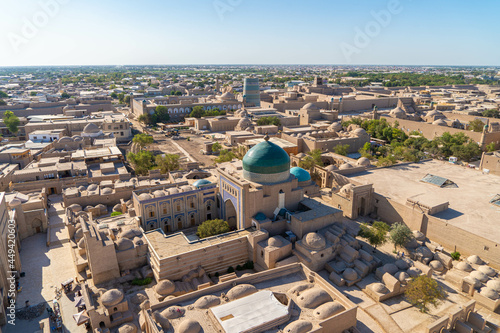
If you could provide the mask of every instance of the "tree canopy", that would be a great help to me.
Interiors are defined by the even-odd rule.
[[[387,233],[390,229],[390,226],[384,222],[378,221],[375,221],[372,226],[365,224],[360,224],[360,229],[357,236],[367,239],[370,244],[375,248],[380,245],[384,244],[387,240]]]
[[[281,123],[280,119],[274,116],[270,117],[262,117],[257,120],[257,125],[260,126],[270,125],[274,125],[279,127],[281,124]]]
[[[421,312],[426,313],[429,309],[429,305],[435,306],[442,300],[446,298],[446,293],[437,281],[426,275],[419,275],[419,276],[412,278],[409,282],[406,289],[405,294],[406,297],[410,303],[420,309]]]
[[[394,245],[396,251],[397,247],[403,247],[410,241],[414,238],[412,231],[405,224],[397,222],[398,223],[394,223],[391,227],[390,234],[390,238]]]
[[[346,145],[339,144],[334,147],[334,151],[335,153],[340,155],[347,156],[350,146],[351,145],[345,144]]]
[[[157,167],[161,170],[161,173],[166,173],[179,169],[179,155],[175,154],[166,154],[163,156],[158,154],[155,158],[155,163]]]
[[[322,158],[321,160],[321,155],[322,153],[320,149],[314,149],[316,150],[309,151],[305,157],[299,162],[299,166],[304,169],[307,170],[311,171],[315,166],[319,166],[322,167],[323,165]]]
[[[197,229],[197,233],[196,233],[199,238],[205,238],[220,234],[222,234],[230,231],[230,229],[229,225],[226,221],[219,219],[215,219],[213,220],[208,220],[199,225]]]
[[[0,98],[7,98],[8,96],[8,94],[0,90]]]
[[[204,117],[215,116],[224,115],[227,113],[226,112],[222,110],[222,111],[217,108],[215,108],[211,110],[204,110],[202,106],[195,106],[189,115],[189,117],[199,118]]]
[[[131,163],[134,168],[135,172],[140,175],[147,175],[149,170],[153,168],[154,164],[154,157],[152,152],[146,150],[142,150],[135,154],[130,151],[127,155],[127,160]]]
[[[12,134],[16,134],[18,131],[18,127],[20,123],[20,120],[12,111],[6,110],[3,116],[3,120],[5,124],[9,130]]]
[[[475,119],[469,122],[469,129],[475,132],[482,132],[485,124],[479,119]]]
[[[154,141],[153,137],[144,133],[140,133],[135,135],[132,141],[135,143],[136,143],[142,148],[146,147],[148,145],[153,143]]]

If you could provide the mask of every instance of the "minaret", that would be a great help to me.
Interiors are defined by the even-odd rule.
[[[378,107],[376,105],[373,107],[372,118],[374,120],[378,120],[380,117],[378,113]]]
[[[479,145],[482,150],[484,150],[486,147],[485,137],[489,126],[489,119],[487,119],[487,123],[484,125],[480,140]]]

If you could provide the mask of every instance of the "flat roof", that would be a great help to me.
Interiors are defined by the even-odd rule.
[[[407,198],[418,201],[431,206],[449,201],[449,208],[432,216],[442,219],[455,226],[495,242],[500,243],[500,207],[491,204],[490,200],[497,195],[500,187],[500,177],[492,174],[484,174],[480,171],[436,160],[408,164],[386,168],[372,169],[359,173],[346,176],[363,184],[373,184],[375,192],[390,198],[405,205]],[[421,181],[428,173],[433,175],[452,180],[458,186],[455,188],[434,186]]]
[[[214,307],[210,309],[213,314],[226,333],[234,333],[245,332],[253,328],[285,316],[288,314],[288,307],[280,302],[274,295],[272,291],[268,290],[261,290],[251,295],[226,303]]]
[[[152,231],[145,233],[146,238],[150,246],[160,259],[178,255],[186,252],[219,244],[249,235],[251,232],[247,230],[240,230],[203,239],[190,243],[182,231],[171,235],[165,235],[161,230],[157,229]]]

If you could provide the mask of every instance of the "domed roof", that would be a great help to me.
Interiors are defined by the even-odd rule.
[[[64,136],[58,140],[58,143],[71,142],[73,142],[73,139],[67,136]]]
[[[369,166],[371,164],[369,159],[365,157],[362,157],[357,160],[357,164],[361,166]]]
[[[123,299],[124,295],[123,294],[120,290],[116,289],[111,289],[107,291],[101,296],[101,302],[104,306],[109,307],[119,304]]]
[[[487,275],[491,277],[496,275],[496,271],[492,268],[486,265],[483,265],[479,267],[478,270]]]
[[[326,165],[325,170],[326,170],[331,172],[339,169],[334,165],[332,164],[327,166]]]
[[[462,271],[464,271],[469,272],[473,270],[473,269],[470,264],[464,261],[460,261],[456,266],[456,268]]]
[[[146,193],[143,193],[138,196],[139,200],[147,200],[152,199],[152,196],[150,194]]]
[[[103,189],[102,188],[101,194],[108,194],[112,193],[112,189],[108,187],[107,187]]]
[[[357,136],[362,136],[367,135],[367,132],[362,128],[356,128],[356,129],[352,131],[352,135],[353,134]]]
[[[318,108],[315,104],[311,103],[309,103],[305,104],[302,108],[302,109],[309,110],[318,110]]]
[[[86,125],[83,130],[83,133],[92,134],[98,133],[100,131],[99,127],[95,124],[94,123],[90,123]]]
[[[353,168],[352,164],[348,163],[345,163],[341,165],[339,169],[342,170],[350,169]]]
[[[326,245],[326,241],[324,237],[314,232],[309,232],[303,239],[303,244],[309,248],[313,250],[320,250],[324,249]]]
[[[221,97],[222,100],[234,100],[235,98],[235,97],[232,93],[228,92],[227,92],[221,95]]]
[[[310,181],[311,179],[311,177],[308,171],[307,171],[302,168],[298,167],[294,167],[290,169],[290,173],[295,176],[298,180],[299,182],[303,182]]]
[[[447,126],[447,123],[442,119],[437,119],[439,120],[435,120],[432,124],[434,125],[443,126]]]
[[[493,300],[495,300],[499,298],[499,296],[498,292],[488,287],[485,287],[481,288],[480,294],[484,296]]]
[[[239,128],[244,129],[248,127],[249,127],[253,126],[252,122],[249,118],[245,117],[240,120],[239,121],[237,125]]]
[[[211,182],[205,179],[202,179],[198,180],[192,184],[193,186],[198,188],[199,187],[203,185],[211,184]]]
[[[337,132],[341,130],[342,130],[342,126],[340,122],[335,122],[331,124],[328,128],[329,131],[333,132]]]
[[[161,190],[157,190],[153,192],[154,197],[157,198],[161,197],[166,196],[166,195],[165,191]]]
[[[280,247],[284,244],[283,243],[279,238],[275,237],[272,237],[268,239],[268,246],[273,247]]]
[[[289,176],[290,166],[290,159],[288,154],[284,149],[273,143],[267,138],[266,140],[256,145],[247,152],[242,161],[245,178],[251,181],[261,182],[262,181],[267,182],[264,178],[255,175],[268,175],[272,174],[273,176],[272,182],[277,182],[286,180]]]
[[[404,110],[402,109],[398,106],[399,107],[397,107],[390,111],[391,116],[392,115],[396,115],[405,114]]]
[[[434,109],[432,110],[428,112],[427,111],[426,117],[438,115],[441,114],[436,110]]]
[[[476,255],[472,255],[468,257],[467,260],[469,263],[474,264],[480,265],[484,263],[483,262],[480,258],[480,257]]]

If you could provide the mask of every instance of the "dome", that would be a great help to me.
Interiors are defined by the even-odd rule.
[[[425,239],[425,233],[424,235],[421,231],[415,230],[412,232],[415,239],[419,241],[424,241]]]
[[[58,143],[71,142],[73,142],[73,139],[67,136],[65,136],[61,138],[58,141]]]
[[[200,186],[205,185],[211,184],[211,182],[205,179],[202,179],[195,181],[192,185],[195,187],[199,188]]]
[[[307,110],[316,110],[320,109],[314,104],[312,103],[309,103],[305,104],[302,108],[302,109]]]
[[[325,171],[326,170],[330,172],[332,172],[339,169],[334,165],[327,165],[329,166],[325,167]]]
[[[354,185],[350,183],[345,185],[340,189],[340,193],[345,195],[346,194],[348,193],[353,189]]]
[[[289,178],[290,170],[290,159],[288,153],[283,149],[277,145],[269,141],[269,139],[266,135],[265,141],[259,143],[249,150],[242,159],[244,178],[251,181],[259,182],[279,182],[287,180]]]
[[[94,134],[99,133],[100,129],[99,128],[96,124],[92,123],[90,123],[86,125],[83,130],[83,133],[90,134]]]
[[[284,244],[283,243],[279,238],[275,237],[272,237],[268,239],[268,246],[273,247],[280,247]]]
[[[337,132],[342,130],[342,126],[340,122],[335,122],[333,123],[328,127],[328,131],[333,132]]]
[[[499,296],[498,292],[488,287],[483,287],[480,292],[480,294],[490,299],[495,300],[499,298]]]
[[[267,217],[264,213],[260,212],[256,214],[254,218],[255,220],[259,221],[263,221],[267,219]]]
[[[399,281],[403,283],[404,282],[408,279],[409,279],[409,277],[408,273],[402,271],[397,273],[396,272],[395,276]]]
[[[192,319],[184,319],[178,327],[177,331],[180,333],[197,333],[201,331],[201,327],[198,321],[196,321]]]
[[[389,274],[393,275],[397,273],[399,269],[395,264],[389,263],[387,264],[385,264],[382,268],[383,272],[389,273]]]
[[[128,250],[134,247],[134,244],[130,239],[126,238],[120,238],[116,243],[116,249],[119,251],[123,251]]]
[[[447,124],[443,119],[439,119],[437,120],[432,123],[433,125],[442,126],[447,126]]]
[[[341,165],[339,169],[342,170],[350,169],[353,168],[352,164],[348,163],[345,163]]]
[[[170,195],[175,194],[176,194],[180,193],[178,188],[174,187],[169,189],[168,190]]]
[[[390,115],[394,117],[404,117],[406,114],[404,110],[399,107],[396,107],[396,108],[390,111]]]
[[[473,270],[473,269],[470,264],[464,261],[460,261],[456,266],[457,269],[463,271],[469,272]]]
[[[486,286],[498,292],[500,292],[500,280],[489,280],[488,282],[487,280]]]
[[[356,128],[356,129],[352,131],[352,135],[353,134],[357,136],[364,136],[368,135],[366,131],[362,128]]]
[[[118,328],[117,333],[135,333],[137,332],[137,328],[135,324],[131,323],[126,323],[124,324],[123,324]]]
[[[107,187],[103,189],[102,188],[101,194],[110,194],[112,193],[112,189],[108,187]]]
[[[487,275],[491,277],[496,275],[496,271],[492,268],[486,265],[485,265],[478,267],[478,270]]]
[[[326,244],[325,238],[322,236],[314,232],[309,232],[303,239],[303,245],[312,250],[321,250],[325,248]]]
[[[480,257],[476,255],[472,255],[468,257],[467,260],[469,263],[474,264],[480,265],[484,263],[483,262],[480,258]]]
[[[298,167],[294,167],[290,169],[290,173],[295,176],[298,180],[299,182],[303,182],[310,181],[311,179],[311,177],[308,171],[307,171],[302,168]]]
[[[155,289],[156,292],[162,296],[166,296],[174,292],[175,290],[175,285],[172,281],[168,280],[160,280],[156,286]]]
[[[141,193],[143,194],[140,194],[138,198],[140,199],[138,200],[147,200],[152,199],[152,196],[150,194],[146,193]]]
[[[116,289],[110,289],[103,294],[100,299],[102,304],[107,307],[111,307],[118,304],[122,301],[124,296],[122,292],[120,290]]]
[[[303,153],[299,153],[295,155],[297,158],[302,158],[306,156],[307,155]]]
[[[166,196],[166,193],[164,191],[160,190],[157,190],[153,192],[154,197],[157,198],[161,197]]]
[[[232,93],[228,92],[227,92],[221,95],[221,97],[222,100],[234,100],[235,98],[235,97]]]
[[[438,260],[434,260],[430,262],[429,265],[433,270],[440,272],[444,270],[444,267],[442,263]]]
[[[21,200],[15,197],[15,198],[12,199],[9,203],[10,206],[12,207],[20,205],[22,203]]]
[[[409,267],[409,266],[408,262],[402,259],[400,259],[396,261],[395,260],[394,265],[398,267],[397,268],[402,270],[404,269],[408,269]]]
[[[486,282],[488,280],[488,276],[482,272],[480,271],[472,271],[470,274],[471,277],[476,279],[482,282]]]
[[[382,283],[374,283],[370,285],[371,290],[378,293],[383,294],[387,293],[388,291],[387,287]]]
[[[432,110],[428,112],[427,111],[426,117],[434,116],[439,115],[440,115],[440,113],[434,109]]]
[[[355,270],[351,268],[346,268],[343,273],[342,275],[344,279],[351,281],[357,280],[358,276]]]
[[[357,160],[357,164],[361,166],[370,166],[370,164],[371,164],[369,159],[365,157],[362,157]]]
[[[87,191],[93,191],[97,190],[98,186],[96,184],[92,184],[87,187]]]
[[[248,127],[252,127],[253,125],[250,119],[246,117],[245,117],[240,120],[239,121],[237,125],[240,129],[244,129]]]

